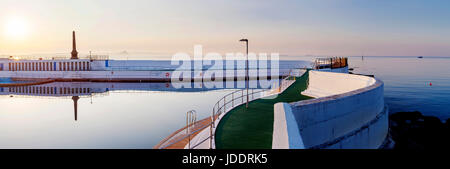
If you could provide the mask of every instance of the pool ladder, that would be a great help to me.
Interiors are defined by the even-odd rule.
[[[191,134],[193,133],[191,133],[195,126],[195,124],[197,120],[197,112],[195,110],[191,110],[186,113],[186,133],[188,136],[188,147],[190,150],[191,146]]]

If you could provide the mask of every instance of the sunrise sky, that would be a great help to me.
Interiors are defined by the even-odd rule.
[[[250,52],[277,52],[283,55],[296,56],[306,55],[381,56],[450,56],[450,1],[383,0],[372,1],[366,0],[325,0],[321,1],[313,0],[278,1],[260,0],[217,0],[213,1],[159,0],[79,0],[75,1],[63,0],[0,0],[0,54],[53,53],[71,52],[71,30],[77,30],[78,50],[85,53],[89,51],[116,52],[122,51],[147,53],[151,55],[160,55],[171,56],[177,52],[192,52],[194,44],[202,44],[205,52],[243,52],[242,44],[237,41],[242,38],[250,39]]]

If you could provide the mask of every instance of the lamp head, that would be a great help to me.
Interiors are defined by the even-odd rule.
[[[248,42],[248,39],[242,39],[239,41],[244,42]]]

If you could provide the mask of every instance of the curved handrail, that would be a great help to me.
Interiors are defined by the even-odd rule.
[[[163,149],[175,144],[187,138],[197,134],[202,131],[209,126],[210,130],[209,136],[205,137],[198,141],[194,144],[189,146],[188,148],[194,149],[209,139],[210,141],[210,150],[214,147],[212,142],[215,136],[213,130],[217,127],[218,123],[223,116],[228,112],[234,108],[241,105],[246,103],[248,94],[249,102],[258,99],[283,92],[286,89],[296,80],[292,73],[292,69],[287,77],[282,79],[280,83],[276,84],[276,88],[264,89],[250,89],[247,93],[247,89],[243,89],[234,91],[225,95],[215,103],[212,109],[211,121],[198,129],[194,131],[190,132],[184,136],[177,139],[166,145],[165,144],[169,140],[189,126],[187,126],[183,129],[181,129],[172,136],[166,139],[159,145],[165,145],[164,146],[155,147],[159,149]],[[189,138],[189,143],[191,140]]]
[[[284,91],[288,87],[295,82],[295,76],[291,76],[292,70],[291,70],[288,76],[281,80],[281,82],[276,88],[256,90],[251,88],[251,92],[245,89],[235,91],[224,96],[213,106],[212,117],[218,116],[212,120],[210,131],[210,135],[192,147],[194,148],[201,144],[205,141],[209,139],[210,141],[210,149],[212,149],[213,141],[215,135],[212,129],[217,127],[218,123],[216,125],[216,120],[220,120],[225,114],[234,108],[241,105],[246,103],[248,98],[248,102],[261,98],[269,96],[273,94],[278,94]],[[231,96],[231,100],[227,101],[227,97]],[[236,93],[240,93],[242,94],[235,97]],[[227,107],[231,102],[231,107],[227,109]],[[234,101],[240,101],[236,105]],[[255,98],[255,94],[260,94],[258,95]],[[246,98],[244,103],[244,97]],[[292,80],[289,78],[293,78]],[[252,97],[245,97],[250,96]]]

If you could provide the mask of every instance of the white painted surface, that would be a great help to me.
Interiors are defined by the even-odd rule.
[[[309,84],[307,90],[303,91],[302,94],[312,97],[317,98],[340,94],[367,87],[375,83],[375,79],[370,77],[357,75],[330,72],[316,71],[309,71],[309,78],[308,80]]]
[[[0,68],[5,71],[12,70],[29,70],[32,68],[35,70],[43,70],[48,71],[47,68],[48,65],[50,70],[54,71],[56,66],[56,70],[60,70],[60,65],[62,69],[79,70],[79,67],[72,67],[77,63],[84,62],[89,63],[91,70],[132,70],[136,71],[149,70],[168,70],[172,71],[176,69],[181,70],[181,65],[197,70],[216,69],[222,69],[225,67],[228,69],[236,69],[245,70],[245,60],[235,61],[224,61],[220,60],[216,63],[212,64],[207,64],[207,60],[173,62],[170,60],[100,60],[78,59],[66,59],[44,60],[22,60],[0,59]],[[259,64],[250,60],[249,69],[254,69],[258,68],[263,69],[270,69],[271,67],[284,69],[312,68],[311,66],[312,62],[299,60],[293,61],[282,61],[274,65],[268,63],[262,64],[268,61],[259,60]]]
[[[287,126],[286,118],[285,114],[284,103],[278,103],[274,105],[274,119],[273,134],[272,149],[289,149],[289,140]]]
[[[389,112],[387,108],[380,114],[379,118],[374,120],[360,128],[341,137],[339,141],[335,141],[335,143],[322,148],[331,149],[375,149],[380,147],[385,140],[389,130],[388,120]]]
[[[191,78],[202,78],[206,73],[219,72],[213,77],[228,77],[232,78],[237,77],[246,77],[246,72],[242,64],[236,64],[236,71],[233,66],[230,70],[222,71],[224,67],[208,65],[202,65],[200,61],[200,67],[193,67],[194,63],[189,62],[191,66],[195,69],[195,73],[203,74],[194,76],[194,71],[189,71],[179,68],[181,65],[172,65],[170,61],[140,60],[96,60],[82,59],[72,60],[68,59],[52,60],[18,60],[4,59],[0,61],[0,77],[25,78],[38,78],[85,79],[91,78],[112,79],[132,79],[141,78],[170,80],[174,70],[184,72],[191,73]],[[249,77],[258,77],[288,75],[292,69],[310,67],[311,62],[307,61],[296,61],[294,62],[282,62],[273,70],[270,69],[270,64],[264,67],[259,67],[259,73],[256,69],[258,65],[254,64],[249,64]]]
[[[298,124],[299,130],[306,148],[377,148],[381,145],[388,132],[386,119],[381,118],[380,122],[374,121],[383,111],[385,106],[384,102],[383,83],[373,78],[364,76],[324,72],[310,71],[310,78],[313,78],[309,85],[315,96],[328,96],[314,99],[291,103],[292,111]],[[364,130],[363,126],[367,126],[368,130]],[[339,143],[339,147],[337,147],[335,142]]]

